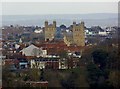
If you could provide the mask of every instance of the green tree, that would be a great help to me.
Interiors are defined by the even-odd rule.
[[[120,73],[120,71],[111,71],[109,76],[109,80],[110,84],[112,84],[113,85],[115,89],[119,89],[120,87],[119,82],[120,84],[120,77],[119,79]]]
[[[59,54],[60,57],[63,58],[67,58],[68,56],[67,51],[61,51]]]
[[[33,81],[39,81],[40,75],[40,70],[35,68],[34,68],[30,70],[29,71],[30,79]]]
[[[71,74],[69,76],[66,80],[62,80],[61,83],[62,87],[66,89],[74,89],[78,86],[75,85],[77,85],[75,81],[78,76],[79,75],[75,72],[71,72]]]
[[[96,64],[92,63],[90,63],[87,67],[88,75],[88,79],[87,77],[90,87],[90,88],[94,89],[98,89],[101,88],[99,89],[107,87],[106,88],[112,87],[108,85],[110,84],[107,83],[106,77],[105,79],[106,75],[106,71],[101,70]]]
[[[97,63],[101,69],[104,69],[106,66],[108,59],[107,60],[108,54],[106,51],[99,49],[97,50],[95,50],[92,54],[93,59],[96,65]]]

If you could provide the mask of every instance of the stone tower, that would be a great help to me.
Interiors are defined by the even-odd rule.
[[[76,22],[73,22],[73,29],[72,27],[73,34],[73,38],[74,44],[76,44],[78,46],[85,46],[85,37],[84,26],[84,22],[79,23],[81,24],[76,24]]]
[[[49,41],[53,40],[55,35],[56,29],[56,21],[53,21],[53,24],[48,24],[48,21],[45,21],[45,41],[49,40]]]

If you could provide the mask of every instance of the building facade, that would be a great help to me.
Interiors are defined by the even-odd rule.
[[[85,37],[84,26],[84,22],[79,23],[81,24],[76,24],[76,22],[73,22],[73,29],[72,27],[73,34],[73,38],[74,44],[76,44],[78,46],[85,46]]]
[[[84,45],[85,47],[85,33],[84,22],[82,22],[78,24],[75,23],[77,22],[73,22],[73,26],[72,24],[69,30],[73,32],[69,33],[71,32],[68,32],[65,34],[63,39],[67,46],[74,45],[83,47]]]
[[[48,21],[45,21],[45,30],[44,28],[45,36],[45,41],[50,40],[48,41],[52,41],[54,39],[56,30],[56,21],[53,21],[53,24],[48,24]]]
[[[50,58],[46,57],[48,58],[36,58],[31,60],[30,62],[31,68],[44,69],[69,69],[76,68],[79,61],[79,58],[67,58],[69,59],[63,58],[52,58],[54,57]]]
[[[39,58],[31,60],[30,64],[31,62],[31,68],[45,69],[59,69],[59,58]]]

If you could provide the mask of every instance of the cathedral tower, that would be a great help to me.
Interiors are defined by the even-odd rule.
[[[73,38],[74,44],[76,44],[78,46],[85,46],[85,37],[84,26],[84,22],[79,23],[81,24],[76,24],[76,22],[73,22],[73,29],[72,27],[73,34]]]
[[[49,40],[50,41],[54,39],[56,30],[56,21],[53,21],[53,24],[48,24],[48,21],[45,21],[45,41]]]

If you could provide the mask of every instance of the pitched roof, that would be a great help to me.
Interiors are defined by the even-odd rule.
[[[42,49],[40,49],[40,48],[35,46],[33,44],[23,49],[23,50],[21,50],[22,53],[25,54],[25,56],[35,56],[35,55],[39,55],[40,50],[41,51]],[[36,52],[34,53],[34,52]],[[35,54],[36,53],[36,54]]]

